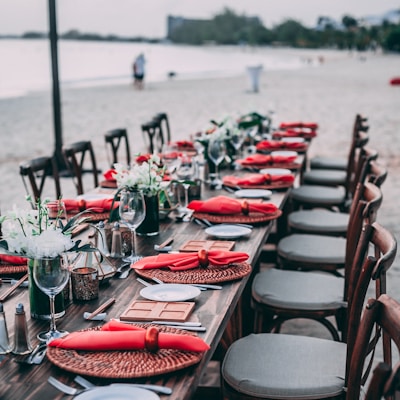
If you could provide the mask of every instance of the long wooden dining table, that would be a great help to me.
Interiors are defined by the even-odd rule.
[[[193,397],[210,360],[217,357],[220,348],[227,347],[229,343],[252,330],[250,299],[250,283],[253,274],[257,272],[260,255],[274,225],[275,220],[255,225],[250,236],[236,239],[234,251],[247,252],[249,256],[248,263],[253,266],[252,273],[238,280],[222,283],[222,290],[204,290],[195,300],[195,308],[188,320],[198,321],[206,328],[205,332],[197,333],[210,347],[198,364],[172,372],[147,378],[123,379],[118,382],[138,382],[165,385],[174,390],[170,396],[160,395],[161,399],[187,400]],[[45,358],[41,365],[26,365],[15,362],[18,357],[10,354],[0,356],[0,398],[4,400],[22,399],[26,400],[53,399],[62,399],[66,396],[47,382],[50,375],[69,385],[80,388],[74,381],[75,374],[58,367]],[[134,299],[141,298],[139,292],[144,286],[136,280],[136,274],[133,270],[126,279],[113,278],[100,286],[99,298],[88,302],[71,302],[67,305],[65,316],[57,320],[57,328],[71,332],[101,325],[101,322],[83,320],[83,312],[94,310],[112,296],[116,301],[107,311],[107,320],[114,318],[118,319]],[[140,255],[155,255],[154,245],[159,244],[168,238],[173,237],[172,249],[177,250],[188,240],[209,240],[204,228],[193,222],[178,222],[171,216],[160,223],[159,235],[151,237],[137,237],[137,250]],[[28,290],[19,287],[4,303],[11,343],[14,330],[14,316],[16,305],[21,303],[25,306],[29,335],[33,345],[37,344],[36,335],[41,331],[48,329],[49,322],[30,318]],[[269,201],[283,209],[285,206],[289,190],[274,191]],[[223,190],[212,190],[204,183],[201,189],[201,198],[205,199],[218,195],[235,196]],[[88,377],[95,385],[106,385],[112,383],[111,379]],[[0,289],[0,294],[5,290],[4,285]],[[85,371],[83,367],[80,373],[85,376]]]

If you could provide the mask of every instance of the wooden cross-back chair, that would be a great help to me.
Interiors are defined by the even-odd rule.
[[[308,399],[338,399],[355,400],[359,399],[361,385],[367,377],[363,372],[366,357],[377,346],[378,340],[370,340],[374,321],[383,327],[384,337],[394,336],[396,347],[400,348],[400,305],[386,295],[381,295],[381,289],[386,278],[386,274],[395,259],[397,248],[396,240],[390,232],[376,222],[365,227],[355,258],[363,261],[353,265],[350,281],[354,289],[353,296],[348,302],[348,338],[347,343],[314,337],[292,334],[276,334],[270,333],[252,334],[236,341],[229,347],[221,367],[223,399],[246,399],[250,400],[271,399],[303,400]],[[377,282],[375,286],[378,300],[373,300],[364,311],[364,318],[360,320],[368,287],[373,279]],[[391,355],[390,341],[385,341],[388,345],[384,352],[383,361],[391,365]],[[367,253],[367,246],[373,246],[374,256],[369,255],[363,259],[358,255]]]
[[[46,156],[32,159],[21,163],[19,167],[19,171],[27,194],[32,197],[33,207],[42,196],[47,178],[53,179],[55,187],[55,198],[59,198],[61,195],[61,190],[59,173],[56,161],[54,157],[44,157]]]
[[[392,369],[390,365],[380,361],[374,370],[366,392],[364,400],[371,400],[392,399],[395,394],[400,390],[400,363],[396,364]]]
[[[167,114],[162,112],[155,115],[152,120],[146,123],[141,125],[143,136],[149,153],[160,152],[162,151],[162,146],[165,144],[170,142],[171,138],[170,127]]]
[[[113,164],[120,162],[119,152],[121,148],[125,147],[125,161],[127,165],[130,165],[131,161],[129,142],[128,137],[127,130],[123,128],[114,129],[109,131],[105,133],[105,141],[107,148],[107,156],[111,168],[115,165]]]
[[[63,154],[67,165],[74,178],[74,182],[77,190],[77,194],[79,195],[84,193],[83,176],[84,173],[91,173],[93,177],[94,188],[98,186],[98,175],[100,171],[97,168],[95,155],[91,141],[79,141],[63,147]],[[86,164],[88,164],[90,168],[85,168]]]
[[[377,213],[382,201],[382,194],[379,188],[371,183],[358,185],[355,201],[352,208],[352,218],[355,222],[347,241],[344,271],[344,277],[316,272],[308,272],[270,268],[255,275],[252,285],[252,296],[251,303],[255,313],[254,319],[256,332],[280,332],[282,325],[287,321],[301,318],[316,321],[326,327],[331,334],[333,339],[346,341],[347,324],[347,306],[348,298],[352,296],[355,287],[349,285],[353,265],[362,263],[365,254],[359,252],[355,260],[356,249],[361,236],[365,241],[367,237],[362,235],[362,228],[364,223],[372,224],[376,219]],[[336,324],[330,321],[334,317]]]

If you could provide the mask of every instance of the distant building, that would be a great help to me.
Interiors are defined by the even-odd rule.
[[[378,16],[367,16],[359,19],[359,25],[362,26],[369,27],[374,26],[378,26],[382,25],[384,21],[385,21],[391,24],[400,24],[400,9],[396,10],[392,10],[387,12],[382,15]]]

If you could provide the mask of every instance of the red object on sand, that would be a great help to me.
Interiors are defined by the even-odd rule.
[[[400,85],[400,77],[395,77],[396,78],[392,78],[390,81],[390,84],[393,85]]]

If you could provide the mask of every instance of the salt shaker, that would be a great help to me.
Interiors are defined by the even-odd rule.
[[[96,246],[99,251],[103,256],[108,257],[110,256],[110,252],[108,247],[107,245],[105,229],[105,225],[103,221],[100,221],[97,226],[96,245]]]
[[[15,315],[15,324],[14,341],[14,345],[12,351],[13,354],[19,355],[23,355],[31,353],[33,349],[32,348],[29,338],[27,323],[26,316],[23,304],[19,303],[16,308]]]
[[[6,354],[10,352],[11,350],[11,346],[9,340],[7,325],[4,310],[3,305],[4,304],[0,303],[0,354]]]
[[[120,226],[118,222],[115,222],[114,226],[112,230],[112,241],[111,252],[110,256],[113,258],[122,258],[124,255],[122,251],[122,239],[121,235]]]

